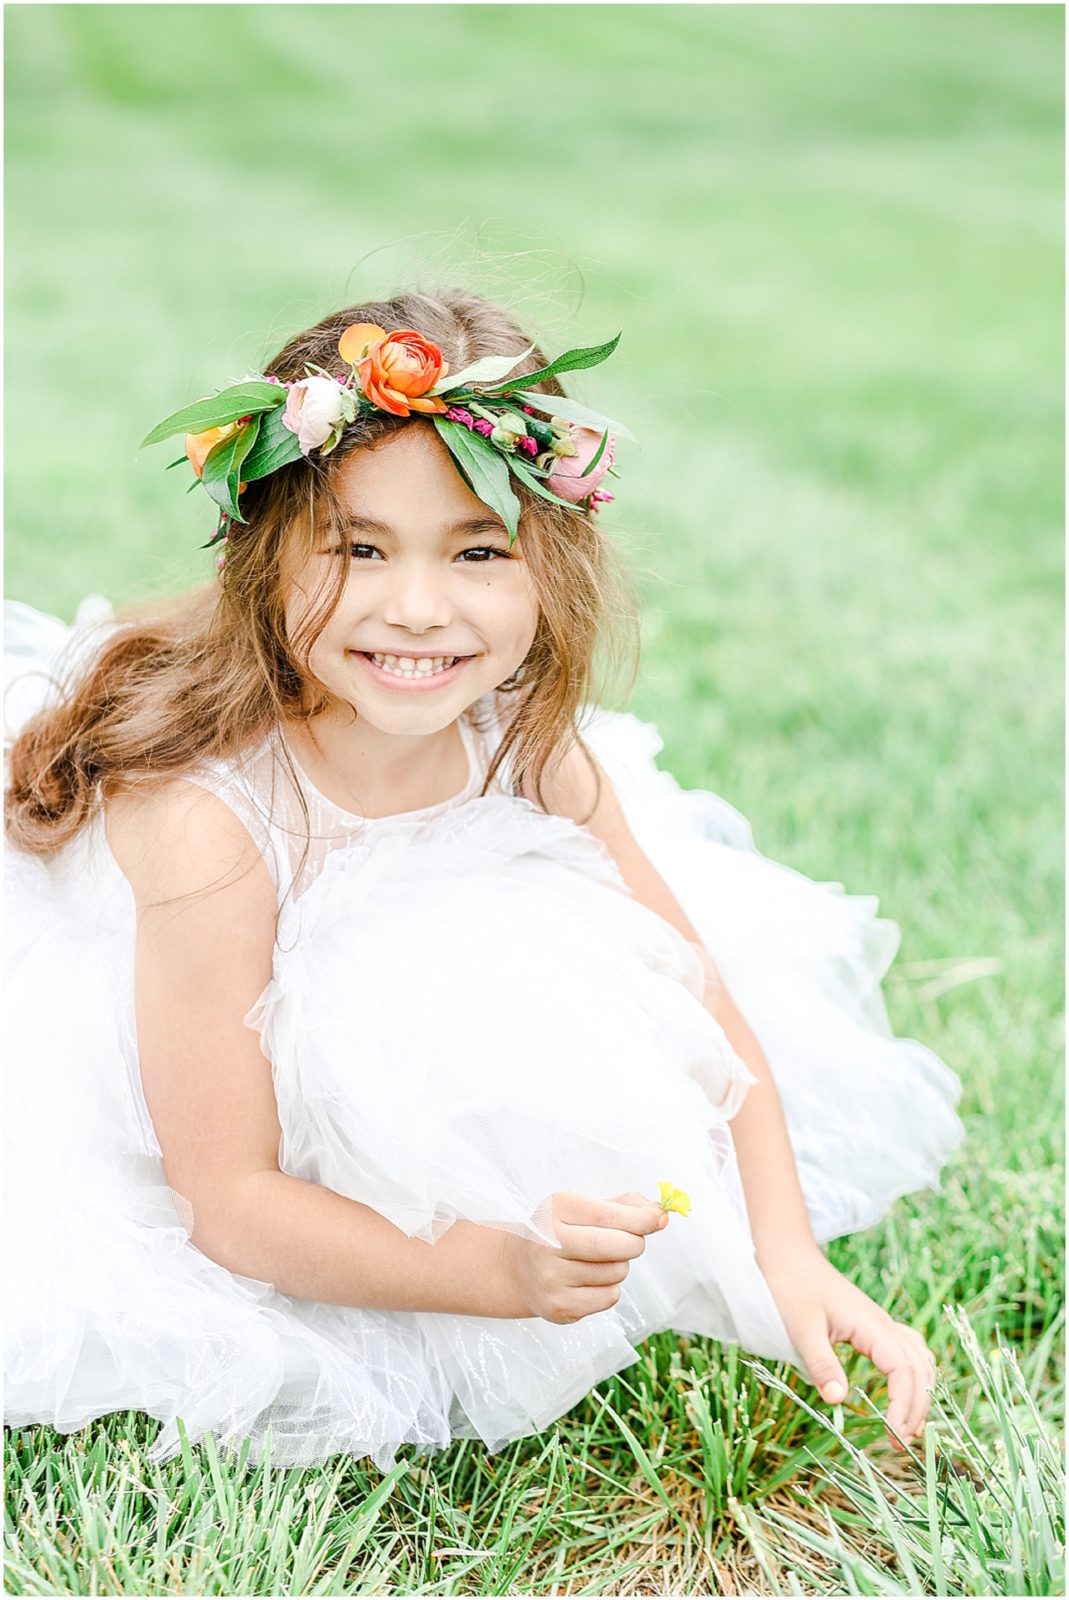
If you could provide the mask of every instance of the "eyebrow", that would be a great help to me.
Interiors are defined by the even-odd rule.
[[[479,533],[507,534],[507,530],[500,520],[488,517],[478,517],[459,521],[443,529],[442,540],[458,536]],[[363,531],[396,537],[396,530],[389,525],[376,519],[359,514],[354,514],[345,519],[344,526],[349,530]]]

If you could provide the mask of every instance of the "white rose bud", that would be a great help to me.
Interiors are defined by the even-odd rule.
[[[308,456],[310,450],[325,445],[333,434],[335,444],[340,430],[336,427],[343,417],[344,397],[341,386],[333,379],[321,376],[313,376],[294,383],[290,389],[282,421],[284,426],[297,435],[302,454]]]

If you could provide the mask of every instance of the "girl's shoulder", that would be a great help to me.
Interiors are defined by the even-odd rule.
[[[201,896],[249,878],[253,898],[260,897],[269,889],[272,903],[274,895],[262,850],[235,809],[218,795],[191,780],[191,774],[141,783],[106,799],[103,809],[103,824],[110,853],[126,878],[140,908]]]
[[[277,882],[271,839],[269,788],[271,779],[265,741],[261,740],[230,756],[204,758],[183,773],[144,779],[104,799],[104,829],[111,852],[138,898],[196,893],[253,869],[266,867],[268,877]]]

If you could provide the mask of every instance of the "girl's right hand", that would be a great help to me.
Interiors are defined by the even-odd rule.
[[[617,1304],[631,1261],[645,1251],[646,1236],[663,1228],[669,1220],[659,1204],[633,1192],[606,1199],[559,1191],[551,1196],[553,1230],[560,1241],[559,1249],[513,1234],[505,1234],[504,1260],[525,1313],[558,1324],[569,1324]]]

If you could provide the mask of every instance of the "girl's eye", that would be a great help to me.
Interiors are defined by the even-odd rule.
[[[507,552],[496,547],[472,547],[461,553],[462,557],[476,557],[476,564],[483,560],[487,560],[495,556],[504,559],[512,559]],[[373,556],[382,554],[376,547],[366,544],[351,543],[349,549],[350,556],[354,559],[366,559],[369,551]]]

